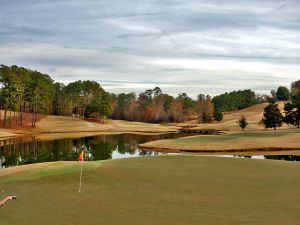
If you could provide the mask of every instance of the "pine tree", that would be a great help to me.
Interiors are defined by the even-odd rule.
[[[298,91],[297,94],[294,95],[293,98],[292,102],[290,102],[286,103],[284,108],[285,112],[285,117],[283,118],[283,122],[287,123],[289,126],[290,124],[293,125],[298,127],[296,128],[300,128],[300,91]]]
[[[238,125],[243,129],[241,130],[244,130],[248,124],[246,117],[243,115],[238,119],[240,120],[236,121]]]
[[[223,118],[223,114],[220,110],[216,110],[214,114],[214,119],[218,121],[221,121]]]
[[[283,116],[279,109],[277,104],[271,103],[266,107],[264,109],[264,115],[262,120],[266,128],[274,128],[275,131],[277,127],[281,127],[282,125],[283,120]]]

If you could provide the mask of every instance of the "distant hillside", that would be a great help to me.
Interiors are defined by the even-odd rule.
[[[246,129],[247,130],[264,130],[264,127],[260,125],[259,124],[263,116],[264,108],[269,104],[267,103],[262,103],[260,104],[256,104],[246,108],[247,109],[238,110],[229,112],[225,112],[224,115],[223,120],[220,122],[202,124],[198,124],[197,126],[198,128],[209,129],[226,130],[231,131],[240,130],[240,128],[237,124],[236,122],[242,115],[246,116],[247,120],[249,124]],[[284,102],[282,101],[277,103],[279,106],[280,110],[284,111],[283,110],[284,106]],[[194,121],[195,124],[198,121]],[[287,125],[283,125],[284,128]]]

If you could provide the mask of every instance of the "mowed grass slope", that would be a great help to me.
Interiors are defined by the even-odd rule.
[[[92,166],[88,166],[89,162],[85,163],[84,167],[89,169],[84,170],[82,192],[78,194],[79,170],[79,163],[61,167],[60,173],[53,174],[49,168],[36,169],[2,176],[0,171],[0,184],[1,198],[9,194],[17,195],[18,199],[0,208],[0,224],[11,225],[22,225],[26,224],[37,225],[70,225],[88,225],[92,224],[121,225],[157,225],[230,224],[266,224],[291,225],[299,224],[300,218],[300,164],[296,162],[273,161],[269,160],[235,159],[191,156],[160,156],[154,157],[136,158],[98,162],[92,162]],[[22,173],[27,178],[22,181]]]
[[[161,140],[149,142],[139,145],[143,148],[157,150],[161,149],[172,150],[182,150],[208,152],[214,151],[217,152],[245,151],[266,150],[264,151],[273,150],[287,150],[286,154],[300,154],[300,129],[293,128],[291,129],[286,129],[274,131],[273,130],[267,131],[249,131],[231,132],[227,132],[227,134],[217,135],[198,135],[194,136],[175,139]]]

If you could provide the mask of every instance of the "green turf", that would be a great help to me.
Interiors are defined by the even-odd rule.
[[[300,163],[280,161],[189,156],[160,156],[106,161],[100,166],[90,167],[84,172],[82,192],[78,193],[79,174],[77,169],[63,169],[60,173],[46,169],[36,172],[37,177],[32,173],[29,179],[18,181],[17,175],[10,175],[15,178],[8,181],[6,180],[11,176],[0,177],[0,189],[5,193],[0,193],[0,197],[13,193],[19,197],[17,201],[12,201],[0,209],[0,225],[61,225],[65,224],[80,225],[102,224],[107,225],[161,225],[226,224],[262,224],[295,225],[300,223]],[[47,176],[40,176],[41,172]],[[68,174],[63,174],[63,170]]]
[[[220,142],[232,140],[236,139],[263,138],[275,138],[282,137],[287,135],[291,135],[295,134],[300,133],[300,129],[288,129],[290,130],[269,131],[243,131],[235,133],[219,135],[201,135],[185,138],[181,138],[170,141],[177,143],[203,143]]]
[[[201,142],[205,143],[214,142],[220,142],[227,141],[235,139],[237,139],[231,135],[208,135],[198,135],[200,136],[196,136],[185,138],[174,139],[170,140],[171,142],[178,143],[188,143]]]
[[[80,172],[80,166],[79,162],[70,163],[70,162],[66,163],[62,162],[56,162],[55,164],[50,166],[46,169],[42,169],[30,170],[5,176],[4,177],[0,177],[1,179],[0,184],[4,184],[8,183],[24,181],[40,178],[44,177],[55,176],[63,174],[76,173]],[[84,164],[85,170],[88,170],[96,167],[101,165],[103,163],[100,161],[95,161],[93,162],[87,162]]]

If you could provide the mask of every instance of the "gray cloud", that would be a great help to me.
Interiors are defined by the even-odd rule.
[[[0,64],[14,64],[40,70],[51,75],[58,81],[67,82],[79,79],[93,79],[101,82],[103,86],[111,91],[141,91],[161,84],[165,91],[174,94],[185,91],[195,97],[199,93],[215,94],[235,89],[250,88],[265,93],[279,85],[289,85],[291,81],[299,79],[300,67],[300,4],[298,0],[266,0],[262,1],[238,0],[227,1],[217,0],[208,1],[190,0],[183,1],[171,0],[155,0],[151,1],[133,0],[129,1],[119,0],[105,0],[101,1],[85,0],[46,0],[42,1],[32,0],[2,0],[0,10]]]

